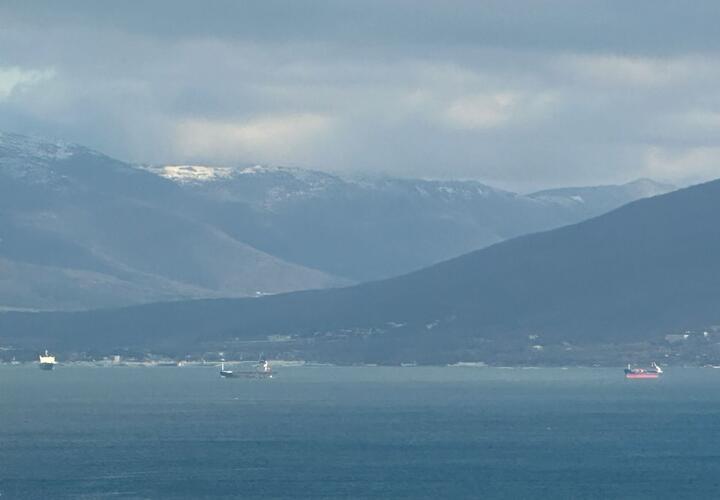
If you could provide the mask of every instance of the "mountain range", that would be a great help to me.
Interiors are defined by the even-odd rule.
[[[216,226],[186,215],[188,197],[175,184],[148,172],[77,145],[47,141],[3,133],[0,137],[0,308],[10,309],[81,309],[197,297],[243,296],[337,285],[344,282],[320,271],[297,265],[267,254],[225,233]]]
[[[187,299],[256,296],[299,290],[334,287],[406,273],[506,239],[583,220],[636,199],[672,190],[669,186],[642,179],[625,185],[562,189],[522,195],[501,190],[473,181],[347,178],[311,170],[277,167],[140,166],[120,161],[79,145],[5,133],[0,134],[0,310],[78,310]]]
[[[622,185],[559,189],[523,195],[494,188],[476,181],[448,181],[390,178],[344,178],[326,173],[294,168],[253,166],[239,167],[166,166],[149,169],[178,185],[196,200],[204,202],[207,211],[203,217],[232,235],[263,251],[287,260],[357,282],[379,279],[402,274],[517,236],[574,223],[606,212],[634,200],[671,191],[674,187],[643,179]]]
[[[344,288],[290,293],[262,298],[207,300],[146,305],[123,309],[69,313],[7,313],[0,316],[0,332],[13,332],[11,341],[25,345],[42,342],[57,348],[115,349],[130,346],[184,352],[218,346],[242,346],[244,342],[272,344],[273,339],[281,339],[279,348],[326,359],[350,361],[433,361],[455,359],[459,353],[482,358],[508,349],[527,349],[529,342],[539,348],[604,343],[630,344],[661,339],[666,333],[720,324],[720,259],[720,234],[716,226],[716,215],[720,210],[720,180],[659,196],[637,201],[597,218],[546,232],[523,236],[399,277]]]
[[[652,342],[673,331],[720,325],[720,292],[718,287],[720,239],[715,217],[720,211],[720,180],[631,203],[602,216],[557,229],[519,237],[398,277],[342,288],[289,293],[260,298],[208,300],[147,305],[116,310],[46,314],[8,313],[0,316],[0,332],[13,332],[14,342],[44,342],[59,348],[118,348],[122,346],[183,350],[256,342],[283,344],[280,348],[335,360],[356,361],[434,361],[451,359],[461,353],[479,357],[503,349],[558,346],[568,349],[586,344]]]

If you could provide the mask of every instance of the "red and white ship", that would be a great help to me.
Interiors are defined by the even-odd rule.
[[[650,368],[632,368],[629,364],[624,371],[626,379],[657,379],[663,374],[663,370],[653,361]]]

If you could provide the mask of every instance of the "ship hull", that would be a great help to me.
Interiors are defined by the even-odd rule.
[[[220,376],[224,378],[245,378],[256,379],[273,378],[273,373],[251,372],[225,372],[220,372]]]
[[[40,369],[44,370],[49,371],[54,369],[55,365],[51,363],[40,363]]]
[[[625,376],[626,379],[655,379],[659,378],[660,375],[657,373],[627,373]]]

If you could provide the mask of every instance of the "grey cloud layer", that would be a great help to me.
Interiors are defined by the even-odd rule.
[[[587,182],[616,182],[643,175],[683,183],[720,176],[720,58],[720,38],[715,35],[720,8],[715,2],[694,3],[692,9],[679,2],[590,3],[584,2],[209,2],[142,2],[4,2],[0,7],[0,129],[57,136],[85,143],[120,157],[142,162],[278,163],[328,169],[432,177],[471,177],[518,189]]]

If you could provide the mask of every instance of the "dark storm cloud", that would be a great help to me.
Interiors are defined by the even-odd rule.
[[[320,42],[352,48],[353,44],[372,46],[462,45],[526,49],[624,51],[651,53],[662,53],[717,49],[720,43],[716,34],[720,5],[711,1],[700,2],[639,0],[634,2],[553,0],[541,1],[476,1],[368,0],[357,2],[329,0],[321,1],[266,0],[251,2],[220,0],[205,2],[172,0],[107,2],[69,0],[61,3],[54,1],[5,0],[3,16],[39,27],[53,27],[60,23],[68,27],[93,25],[156,37],[188,38],[209,36],[264,43]]]
[[[192,2],[170,1],[140,2],[30,2],[6,0],[0,4],[0,128],[62,137],[95,146],[119,157],[146,162],[271,162],[338,170],[435,177],[472,177],[519,189],[558,184],[619,181],[646,175],[684,183],[720,175],[720,81],[719,38],[715,34],[720,11],[718,2],[542,2],[336,2]]]

